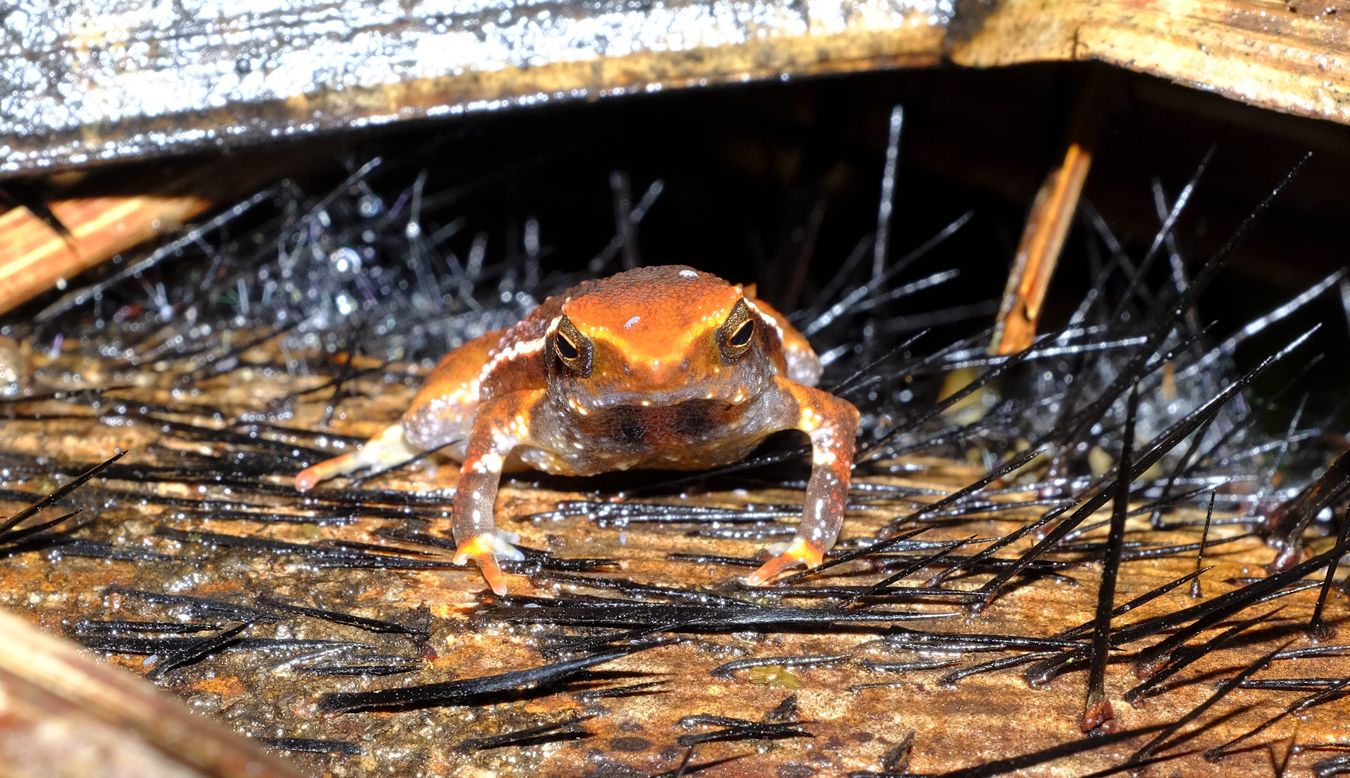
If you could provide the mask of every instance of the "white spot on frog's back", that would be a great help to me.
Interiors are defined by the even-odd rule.
[[[625,322],[623,326],[625,330],[631,329],[635,325],[641,320],[641,315],[635,315]]]
[[[695,279],[699,278],[699,274],[695,271],[691,270],[679,270],[679,276],[683,278],[691,279]]]

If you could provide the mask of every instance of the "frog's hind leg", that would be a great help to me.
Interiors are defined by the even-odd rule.
[[[458,461],[463,459],[464,446],[478,406],[480,374],[490,352],[500,341],[505,330],[496,330],[466,343],[444,356],[428,377],[400,421],[387,427],[364,444],[359,450],[318,463],[303,470],[296,476],[295,485],[299,491],[308,491],[321,481],[365,468],[388,468],[413,458],[422,452],[448,445],[447,454]]]

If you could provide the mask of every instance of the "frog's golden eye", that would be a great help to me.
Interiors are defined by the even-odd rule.
[[[555,337],[555,347],[560,357],[566,362],[572,362],[580,359],[580,350],[564,333],[558,333]]]
[[[746,319],[728,339],[728,345],[734,348],[743,348],[749,345],[752,336],[754,331],[754,319]]]
[[[727,320],[719,330],[718,345],[724,359],[728,361],[734,361],[742,357],[749,351],[754,339],[756,325],[755,318],[742,299],[736,304]]]
[[[560,320],[552,339],[553,350],[564,365],[574,372],[584,376],[590,373],[592,361],[592,344],[575,326],[565,315]]]

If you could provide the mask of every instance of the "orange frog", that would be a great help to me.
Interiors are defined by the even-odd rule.
[[[501,472],[522,466],[562,475],[587,475],[633,468],[696,470],[736,462],[774,432],[797,429],[809,435],[814,452],[801,525],[787,549],[756,570],[748,580],[759,585],[795,564],[818,565],[841,531],[860,414],[851,403],[815,388],[822,367],[806,340],[782,315],[741,287],[685,266],[643,267],[579,285],[547,300],[515,326],[483,335],[443,357],[402,418],[354,452],[312,466],[297,474],[296,487],[303,492],[324,479],[365,467],[389,466],[443,444],[462,465],[451,514],[457,565],[473,559],[496,594],[507,593],[497,557],[520,560],[514,536],[494,528],[494,510]]]

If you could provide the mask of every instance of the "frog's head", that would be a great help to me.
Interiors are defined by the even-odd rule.
[[[628,271],[595,283],[563,304],[561,313],[550,325],[547,337],[550,391],[580,414],[615,406],[666,406],[694,400],[713,401],[732,405],[746,402],[764,392],[773,373],[769,350],[777,335],[772,322],[759,312],[742,287],[684,266],[659,266]]]

